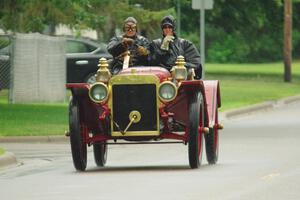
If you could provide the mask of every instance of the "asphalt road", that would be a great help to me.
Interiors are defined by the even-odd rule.
[[[77,172],[73,169],[69,144],[56,144],[52,143],[38,144],[20,144],[4,143],[0,145],[15,153],[21,164],[12,168],[0,171],[0,200],[19,200],[36,199],[40,200],[57,199],[71,200],[84,199],[101,199],[105,200],[116,199],[150,199],[191,200],[195,199],[224,200],[280,200],[284,199],[293,200],[300,200],[300,102],[281,106],[274,109],[223,121],[225,127],[220,136],[220,157],[217,165],[209,166],[203,156],[203,164],[200,169],[192,170],[188,168],[187,147],[181,144],[163,145],[138,145],[110,146],[107,167],[103,168],[96,168],[90,151],[87,171],[83,173]]]

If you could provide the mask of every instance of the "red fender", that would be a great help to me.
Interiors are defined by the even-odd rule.
[[[213,127],[215,122],[215,117],[216,111],[220,106],[221,108],[221,98],[220,94],[219,81],[215,80],[205,80],[203,82],[205,90],[206,107],[208,115],[207,122],[208,127]]]
[[[197,90],[201,91],[202,95],[203,95],[204,107],[204,112],[205,124],[204,124],[207,128],[208,124],[208,121],[210,121],[205,119],[209,119],[208,111],[207,106],[206,91],[205,87],[204,82],[203,80],[194,80],[192,81],[182,81],[179,88],[179,91],[183,90],[184,91],[197,91]],[[188,118],[188,114],[186,112],[186,122],[188,121],[187,116]],[[182,110],[181,113],[184,113]]]
[[[89,89],[89,84],[85,83],[67,83],[66,86],[67,89],[71,89],[75,88],[87,90]]]

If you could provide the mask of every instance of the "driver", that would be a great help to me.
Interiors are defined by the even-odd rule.
[[[113,60],[110,65],[112,74],[117,74],[122,68],[123,62],[123,58],[126,51],[130,51],[130,59],[129,66],[137,66],[148,65],[149,41],[144,37],[138,34],[137,33],[137,20],[133,17],[128,17],[124,22],[123,28],[124,34],[121,36],[114,36],[108,44],[107,49],[109,53],[113,56]]]

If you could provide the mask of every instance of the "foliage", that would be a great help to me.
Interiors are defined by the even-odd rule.
[[[241,1],[229,0],[214,0],[214,8],[211,10],[206,10],[206,53],[208,62],[261,62],[279,60],[282,58],[283,31],[283,2],[280,0],[267,0],[261,1],[245,0]],[[185,14],[181,18],[182,32],[199,32],[199,11],[192,10],[191,5],[191,0],[181,0],[182,4],[182,10]],[[294,1],[293,6],[293,24],[295,38],[293,43],[295,56],[300,58],[299,52],[297,56],[297,50],[300,49],[300,41],[296,38],[300,25],[300,5],[299,1]],[[237,47],[240,42],[241,47]]]
[[[178,2],[180,2],[181,14],[181,35],[192,41],[199,47],[199,20],[200,16],[199,11],[191,8],[192,0],[162,0],[158,1],[148,0],[45,0],[2,0],[0,3],[0,28],[5,31],[20,32],[37,32],[49,34],[53,34],[55,26],[59,24],[65,24],[77,31],[88,28],[96,30],[98,35],[98,39],[102,41],[107,42],[113,35],[122,33],[123,21],[129,16],[134,16],[138,21],[139,30],[146,34],[151,40],[161,36],[161,31],[159,25],[160,21],[163,16],[171,14],[176,16]],[[207,61],[212,62],[259,62],[279,60],[282,58],[283,30],[283,0],[266,0],[262,1],[244,0],[239,1],[233,0],[214,0],[214,9],[205,11],[206,17],[206,47]],[[293,49],[295,58],[300,58],[300,16],[300,0],[293,0]]]
[[[68,24],[72,19],[72,14],[74,11],[72,5],[72,0],[66,0],[62,1],[58,0],[46,0],[42,1],[38,0],[12,0],[8,1],[2,1],[0,6],[0,14],[3,15],[0,22],[1,26],[5,31],[10,30],[16,32],[39,32],[41,33],[48,27],[49,34],[54,34],[55,26],[60,23],[64,23]]]

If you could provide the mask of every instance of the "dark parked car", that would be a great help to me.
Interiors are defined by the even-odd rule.
[[[107,59],[109,59],[113,57],[108,53],[106,49],[106,45],[102,43],[98,43],[91,40],[83,39],[77,39],[67,38],[66,56],[67,58],[67,83],[80,83],[84,82],[91,83],[95,82],[95,74],[98,69],[98,64],[99,58],[104,57]]]
[[[98,67],[97,68],[99,58],[104,57],[109,59],[113,57],[107,52],[105,43],[99,43],[89,39],[84,39],[70,38],[66,37],[66,59],[67,67],[66,71],[67,77],[67,83],[77,83],[86,82],[90,83],[95,81],[94,75],[97,71]],[[8,43],[0,46],[0,89],[6,89],[9,87],[9,83],[10,59],[10,51],[11,45]],[[9,41],[9,38],[4,40]]]

